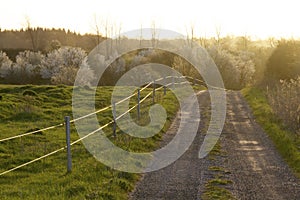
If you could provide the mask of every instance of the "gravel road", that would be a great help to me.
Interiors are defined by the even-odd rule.
[[[294,175],[278,153],[267,135],[255,121],[250,109],[240,93],[235,91],[227,91],[227,113],[226,122],[220,140],[222,155],[211,159],[207,157],[203,159],[198,159],[198,153],[206,132],[210,117],[209,113],[210,109],[210,102],[208,92],[202,92],[198,96],[200,106],[201,118],[197,135],[193,143],[187,151],[174,163],[160,170],[153,172],[144,174],[142,178],[129,198],[133,200],[140,199],[147,199],[151,200],[164,199],[177,200],[188,199],[200,199],[205,190],[205,185],[213,176],[214,172],[208,169],[209,167],[216,166],[226,169],[226,179],[230,180],[232,184],[224,186],[236,199],[249,199],[296,200],[300,200],[300,182]],[[164,137],[161,146],[165,146],[172,138],[176,132],[180,118],[179,112],[171,127]]]

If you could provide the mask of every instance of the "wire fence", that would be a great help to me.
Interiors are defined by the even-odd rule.
[[[60,124],[48,127],[41,129],[40,129],[33,131],[18,135],[9,137],[7,138],[1,139],[0,142],[2,142],[18,138],[33,134],[43,131],[49,130],[52,129],[59,127],[64,126],[64,123],[60,123]]]
[[[201,85],[207,87],[207,86],[202,80],[187,76],[176,77],[172,76],[168,76],[166,77],[157,79],[149,83],[131,95],[117,102],[112,105],[107,106],[96,111],[80,117],[71,120],[68,122],[73,123],[77,121],[88,117],[93,115],[107,110],[111,108],[114,109],[114,105],[117,105],[135,96],[147,88],[153,85],[153,90],[147,94],[136,104],[132,106],[128,110],[121,114],[117,117],[113,115],[113,120],[112,120],[104,125],[84,136],[70,143],[65,146],[32,160],[17,166],[0,173],[0,176],[4,175],[8,173],[31,164],[52,155],[67,149],[68,145],[72,146],[73,145],[80,142],[85,139],[107,127],[112,124],[114,124],[118,120],[139,106],[139,104],[145,101],[149,96],[154,95],[156,90],[166,89],[167,86],[178,84],[189,84],[191,81],[184,81],[177,83],[174,82],[174,78],[180,78],[188,79],[192,80],[194,85]],[[67,123],[63,122],[63,123],[37,130],[2,139],[0,139],[0,142],[2,142],[26,136],[40,132],[49,130],[64,126]],[[163,85],[157,88],[156,89],[155,84],[159,84],[158,81],[167,80],[165,79],[172,78],[172,82]]]

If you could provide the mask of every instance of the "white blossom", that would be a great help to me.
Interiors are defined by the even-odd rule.
[[[20,77],[29,79],[40,74],[40,69],[44,59],[44,55],[39,52],[34,52],[26,50],[27,51],[21,52],[16,56],[16,63],[13,64],[13,69],[12,69],[14,74],[18,74]]]
[[[11,72],[12,74],[12,62],[8,57],[5,52],[0,51],[0,77],[2,78],[6,78]]]
[[[86,56],[86,55],[85,51],[80,48],[70,47],[61,47],[61,48],[51,51],[53,52],[48,53],[46,58],[42,66],[41,70],[41,74],[42,78],[51,79],[51,82],[55,84],[66,84],[71,85],[73,84],[77,74],[77,72],[79,68],[82,64]]]

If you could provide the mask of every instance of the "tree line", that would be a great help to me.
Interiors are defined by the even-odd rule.
[[[99,41],[99,35],[82,35],[62,29],[27,28],[26,30],[12,31],[0,31],[0,83],[19,84],[65,84],[72,85],[77,71],[81,65],[86,65],[87,71],[90,70],[89,74],[92,74],[94,69],[88,65],[85,58],[90,51],[96,46]],[[300,42],[295,40],[276,40],[272,39],[257,41],[253,41],[248,37],[229,37],[219,38],[197,38],[193,37],[188,39],[186,45],[192,45],[191,40],[198,43],[205,48],[219,69],[224,81],[226,88],[233,89],[240,89],[248,85],[259,84],[266,84],[272,82],[278,82],[282,79],[287,80],[291,78],[297,78],[300,74]],[[105,65],[111,62],[111,66],[105,73],[99,84],[104,85],[113,85],[115,81],[127,71],[137,65],[149,62],[154,62],[164,64],[173,67],[186,75],[199,76],[190,64],[180,57],[167,52],[158,50],[152,51],[141,50],[116,58],[117,52],[109,52],[112,56],[98,55],[96,62]]]
[[[136,66],[148,63],[159,63],[172,67],[184,75],[202,78],[194,67],[183,58],[177,55],[157,49],[140,49],[126,54],[118,58],[118,53],[115,49],[107,55],[97,54],[87,62],[87,56],[88,52],[79,47],[62,46],[57,39],[51,42],[49,51],[45,53],[38,51],[27,50],[19,52],[16,56],[14,60],[10,59],[4,50],[0,52],[0,79],[1,83],[14,84],[60,84],[73,85],[78,70],[81,66],[85,71],[86,75],[84,80],[82,80],[83,84],[114,85],[119,78],[125,73]],[[243,50],[237,49],[230,51],[224,47],[218,46],[211,41],[211,45],[206,48],[209,53],[219,68],[227,88],[239,88],[253,83],[255,70],[254,58],[253,53]],[[100,66],[104,67],[109,64],[109,68],[104,73],[99,83],[95,83],[93,75],[99,68]],[[186,56],[192,58],[196,56],[193,51],[193,48],[187,48],[183,47],[183,52],[187,54]],[[140,42],[132,39],[128,42],[137,43]],[[188,42],[185,46],[189,46]]]
[[[80,47],[86,51],[92,50],[97,44],[103,40],[102,36],[92,34],[88,34],[82,35],[72,31],[63,29],[49,29],[37,27],[33,28],[27,27],[29,28],[18,30],[0,30],[0,49],[6,52],[10,59],[15,60],[15,58],[20,51],[29,50],[36,52],[39,51],[45,53],[53,50],[53,45],[55,42],[60,44],[62,46],[67,46]]]

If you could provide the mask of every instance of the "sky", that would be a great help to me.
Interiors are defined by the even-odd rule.
[[[95,33],[95,23],[99,26],[101,31],[104,32],[104,26],[107,22],[123,32],[142,28],[150,28],[154,22],[156,28],[173,30],[182,34],[186,34],[193,27],[196,36],[207,37],[216,36],[216,30],[219,30],[221,36],[233,35],[240,36],[249,36],[255,39],[273,37],[277,38],[286,37],[300,38],[300,12],[297,0],[187,0],[178,1],[160,0],[106,0],[83,0],[79,1],[61,0],[23,0],[0,0],[0,27],[2,30],[7,29],[17,29],[26,28],[26,18],[29,19],[32,27],[57,28],[63,28],[80,33]]]

